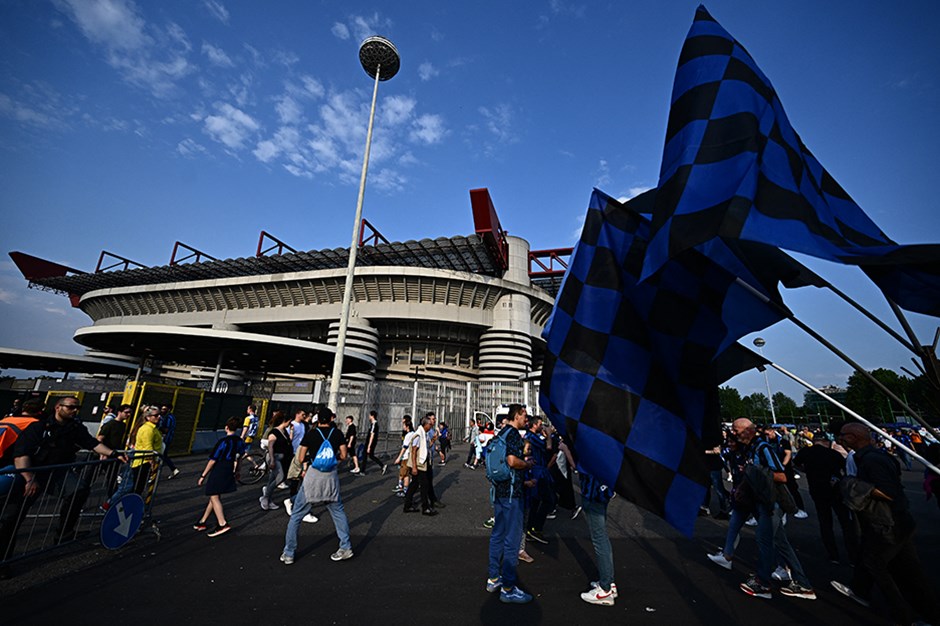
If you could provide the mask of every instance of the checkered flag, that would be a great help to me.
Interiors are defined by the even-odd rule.
[[[736,238],[760,242],[837,262],[861,265],[872,280],[904,309],[940,316],[940,246],[898,246],[881,231],[812,155],[791,126],[775,90],[745,49],[700,6],[681,52],[674,84],[648,255],[643,270],[643,280],[654,274],[671,257],[717,237]]]
[[[679,255],[648,281],[638,282],[646,252],[650,227],[648,219],[595,189],[584,227],[543,336],[547,343],[540,388],[540,406],[573,447],[579,462],[588,472],[630,500],[662,517],[689,536],[708,481],[702,437],[706,429],[706,408],[718,384],[715,359],[744,335],[766,327],[784,317],[786,308],[757,298],[740,284],[739,277],[752,286],[761,285],[745,264],[718,240]],[[764,293],[769,301],[779,300],[777,293]]]

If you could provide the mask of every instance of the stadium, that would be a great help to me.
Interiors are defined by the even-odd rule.
[[[86,272],[16,251],[9,254],[31,287],[63,293],[90,318],[92,325],[76,330],[74,340],[86,348],[86,357],[124,360],[145,367],[149,379],[215,391],[222,385],[254,381],[255,396],[262,382],[276,395],[292,387],[312,391],[311,381],[322,381],[329,373],[334,353],[349,250],[345,248],[298,251],[262,230],[254,257],[217,260],[178,241],[168,265],[149,268],[104,250],[94,271]],[[434,381],[456,383],[518,383],[540,366],[544,345],[540,335],[548,319],[571,249],[532,251],[525,239],[505,234],[487,188],[470,190],[474,234],[391,243],[364,220],[355,275],[353,301],[344,361],[344,381]]]

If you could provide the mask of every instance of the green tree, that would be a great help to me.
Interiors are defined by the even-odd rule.
[[[756,418],[762,420],[770,421],[770,404],[767,396],[761,393],[753,393],[743,398],[746,413],[752,420]]]
[[[788,396],[782,392],[773,393],[773,401],[775,412],[779,420],[782,417],[786,417],[792,421],[800,414],[796,402]]]
[[[720,410],[720,414],[722,421],[730,422],[747,414],[747,410],[738,390],[729,386],[718,388]]]
[[[884,422],[894,422],[896,415],[907,412],[895,402],[886,395],[872,382],[860,372],[856,371],[848,379],[846,395],[846,405],[852,410],[869,419]],[[897,396],[903,399],[911,383],[910,379],[891,370],[880,368],[870,371],[872,376]]]

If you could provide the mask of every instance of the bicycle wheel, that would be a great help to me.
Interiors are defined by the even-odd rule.
[[[246,454],[239,459],[236,472],[236,479],[239,484],[246,485],[251,485],[257,483],[262,480],[267,470],[263,452],[255,451]]]

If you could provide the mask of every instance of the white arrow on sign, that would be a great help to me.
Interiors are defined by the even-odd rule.
[[[129,536],[131,529],[131,525],[133,521],[133,515],[129,516],[125,516],[123,502],[119,502],[117,505],[117,512],[119,520],[119,525],[115,528],[115,532],[126,538]]]

